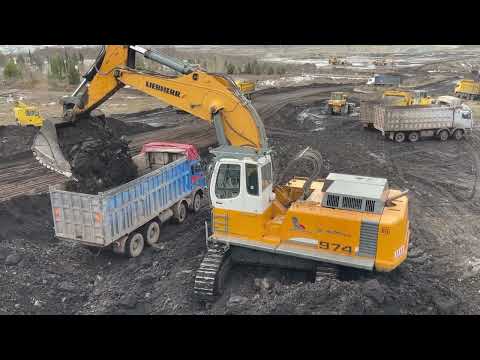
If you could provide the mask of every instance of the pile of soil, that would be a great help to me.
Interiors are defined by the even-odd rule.
[[[136,178],[137,174],[137,169],[130,156],[128,142],[125,136],[130,127],[119,121],[97,117],[92,117],[77,120],[73,126],[65,126],[57,129],[60,147],[72,167],[72,172],[75,179],[67,183],[67,190],[90,194],[95,194],[126,183]]]
[[[7,126],[0,126],[0,159],[11,159],[20,154],[24,154],[31,151],[31,146],[33,142],[34,137],[39,129],[32,127],[22,127],[15,125],[9,125]]]
[[[35,241],[48,240],[53,236],[52,227],[52,212],[48,193],[34,196],[21,196],[14,198],[7,202],[0,202],[0,241],[7,238],[32,237]]]

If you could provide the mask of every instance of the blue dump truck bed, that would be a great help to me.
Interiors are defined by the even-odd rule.
[[[175,215],[176,207],[183,203],[186,208],[192,207],[196,195],[202,196],[205,188],[205,178],[199,167],[199,159],[190,159],[186,153],[180,151],[160,152],[144,153],[139,157],[134,158],[140,173],[145,173],[136,179],[123,185],[97,195],[91,195],[66,191],[62,185],[49,188],[50,192],[55,231],[56,236],[61,239],[77,241],[85,245],[104,247],[123,239],[143,226],[153,220],[163,222]]]

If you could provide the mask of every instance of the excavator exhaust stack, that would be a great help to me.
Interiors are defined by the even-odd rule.
[[[49,169],[70,178],[72,174],[71,166],[65,158],[59,146],[57,133],[55,125],[51,121],[46,119],[44,122],[42,127],[36,136],[33,143],[32,148],[31,148],[35,158],[44,166]]]

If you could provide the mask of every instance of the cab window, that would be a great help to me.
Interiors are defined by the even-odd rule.
[[[269,163],[261,167],[262,188],[262,192],[263,191],[269,186],[272,184],[272,170],[271,163]]]
[[[240,164],[221,164],[218,171],[215,188],[215,194],[217,198],[222,199],[226,199],[233,198],[239,195],[240,191]]]
[[[253,164],[246,164],[246,178],[247,190],[250,195],[253,195],[257,196],[259,195],[259,191],[258,174],[257,166]]]
[[[463,113],[462,116],[463,119],[471,119],[471,114],[469,113]]]

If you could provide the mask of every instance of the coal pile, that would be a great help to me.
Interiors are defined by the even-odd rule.
[[[117,126],[119,121],[97,117],[92,117],[77,120],[73,126],[65,126],[57,129],[60,146],[67,160],[71,165],[74,180],[67,183],[67,190],[89,194],[95,194],[126,183],[136,178],[137,174],[137,169],[129,154],[128,142],[125,136],[126,129],[122,126]]]
[[[15,125],[9,125],[7,126],[0,126],[0,159],[11,159],[17,155],[24,154],[30,151],[31,146],[33,142],[33,139],[39,129],[32,127],[22,127]]]

